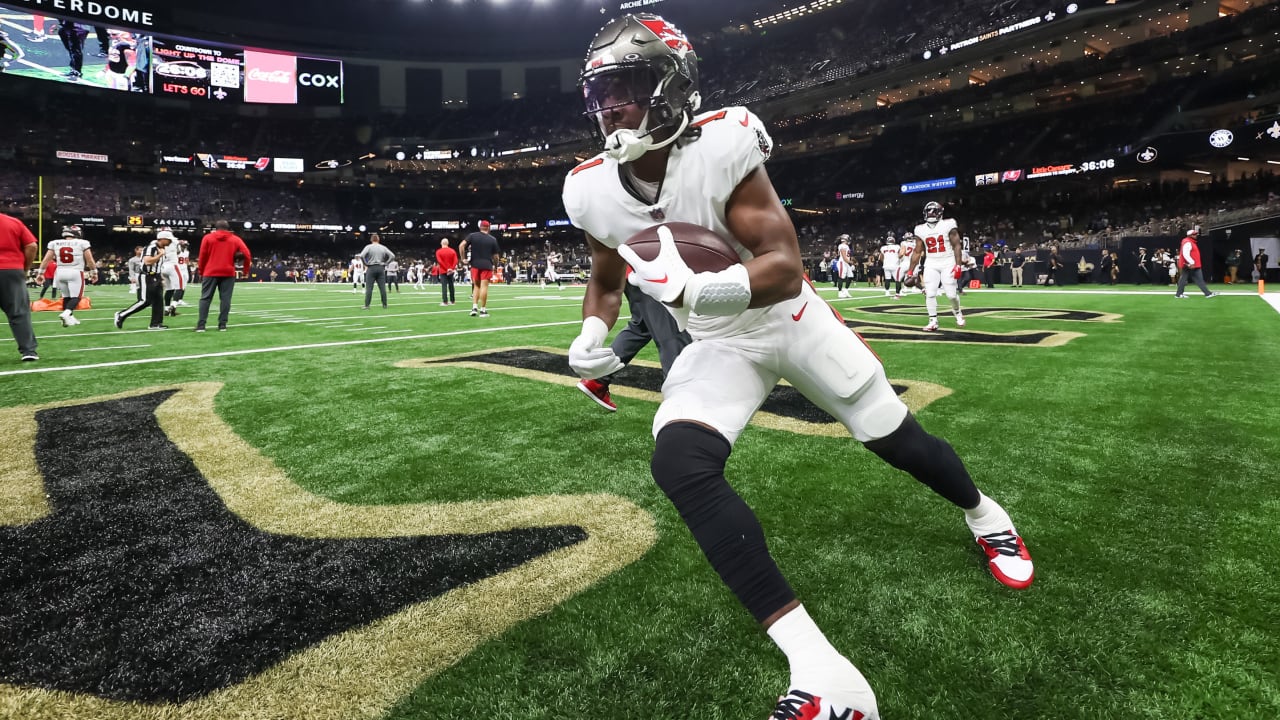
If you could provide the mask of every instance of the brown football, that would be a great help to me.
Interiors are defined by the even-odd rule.
[[[742,261],[739,255],[729,242],[711,230],[695,224],[679,222],[670,222],[649,227],[627,240],[625,244],[632,248],[641,259],[653,260],[661,249],[658,228],[665,226],[670,230],[679,254],[693,272],[718,272]]]

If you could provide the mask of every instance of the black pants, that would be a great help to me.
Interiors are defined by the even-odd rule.
[[[610,347],[623,363],[629,363],[651,339],[657,346],[664,379],[679,353],[692,342],[690,335],[679,330],[675,320],[663,305],[628,283],[624,289],[631,316],[627,325],[617,334]],[[610,376],[602,379],[606,381],[613,380]]]
[[[202,286],[198,309],[197,329],[203,329],[206,324],[214,292],[217,290],[220,302],[220,310],[218,318],[218,327],[224,329],[227,325],[232,297],[236,281],[234,277],[203,277]]]
[[[163,299],[163,280],[159,274],[146,274],[141,277],[139,285],[140,293],[139,299],[135,304],[120,312],[120,322],[150,306],[151,310],[150,327],[157,327],[163,325],[164,304]]]
[[[453,275],[451,272],[442,274],[438,276],[440,281],[442,292],[442,302],[452,304],[456,302],[455,295],[455,288]]]
[[[83,44],[85,36],[80,34],[75,23],[63,21],[60,26],[58,35],[69,55],[69,62],[71,70],[77,73],[81,72],[83,64]]]
[[[364,307],[368,308],[371,302],[374,284],[376,283],[380,293],[381,303],[383,307],[387,307],[387,290],[385,265],[369,265],[366,270],[365,277],[365,296]]]

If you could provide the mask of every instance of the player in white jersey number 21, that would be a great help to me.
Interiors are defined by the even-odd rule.
[[[669,309],[695,340],[678,354],[662,386],[662,401],[653,422],[652,477],[677,510],[718,575],[789,659],[791,684],[776,706],[772,718],[879,718],[874,692],[858,669],[831,644],[804,609],[769,552],[760,522],[724,476],[734,442],[781,378],[842,423],[856,440],[894,467],[905,470],[961,510],[995,577],[1010,588],[1028,588],[1034,573],[1029,553],[1004,509],[979,491],[949,443],[925,431],[897,396],[876,356],[806,282],[795,230],[764,168],[774,144],[760,119],[743,106],[699,112],[697,57],[685,35],[657,15],[625,15],[605,25],[589,48],[581,86],[587,114],[605,150],[574,168],[566,177],[562,200],[572,223],[585,232],[593,267],[584,297],[582,330],[569,348],[569,365],[585,380],[616,371],[617,357],[603,345],[619,314],[624,284],[628,282]],[[668,230],[658,230],[663,247],[653,261],[642,260],[624,242],[657,222],[691,222],[720,234],[737,249],[742,262],[719,272],[693,272],[680,257]],[[857,588],[859,580],[837,572],[830,580],[833,587]]]
[[[916,226],[914,233],[919,241],[908,267],[916,268],[922,255],[924,257],[923,286],[929,318],[925,331],[934,331],[938,330],[937,311],[937,297],[940,289],[950,301],[957,327],[965,327],[965,320],[960,306],[957,283],[963,272],[961,240],[955,219],[943,219],[943,207],[938,202],[929,202],[924,209],[924,223]]]

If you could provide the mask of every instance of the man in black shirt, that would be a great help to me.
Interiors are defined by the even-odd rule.
[[[487,304],[489,284],[501,251],[497,240],[488,232],[491,226],[488,220],[480,220],[479,231],[468,235],[459,248],[459,256],[469,259],[470,270],[473,287],[471,316],[488,317]]]

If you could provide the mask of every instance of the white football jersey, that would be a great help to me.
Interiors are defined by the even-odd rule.
[[[562,200],[572,223],[606,246],[614,249],[642,230],[666,222],[688,222],[710,229],[729,241],[744,262],[754,256],[733,237],[727,227],[725,210],[728,199],[741,182],[772,155],[773,141],[757,116],[741,106],[698,114],[691,125],[701,128],[702,136],[691,142],[672,145],[661,193],[656,203],[646,202],[632,195],[624,184],[620,164],[603,153],[577,166],[566,175]],[[768,308],[758,308],[730,317],[691,316],[689,324],[691,335],[700,336],[749,328]]]
[[[363,260],[359,258],[353,258],[350,268],[352,272],[357,273],[364,272],[365,268]]]
[[[926,252],[925,257],[925,267],[951,267],[955,265],[955,256],[949,238],[951,232],[957,229],[956,220],[944,218],[933,224],[924,223],[916,226],[914,233],[924,244]]]
[[[903,262],[908,262],[915,252],[917,245],[915,239],[906,239],[899,244],[900,250],[900,256]]]
[[[879,249],[882,255],[882,265],[886,268],[897,268],[899,261],[899,246],[895,244],[886,244]]]
[[[179,252],[176,242],[171,241],[164,250],[165,259],[165,263],[168,267],[172,268],[177,266],[179,261]]]
[[[177,261],[180,266],[185,267],[190,263],[190,251],[185,249],[179,251]]]
[[[91,247],[88,240],[73,238],[63,238],[49,243],[48,249],[53,252],[57,268],[68,268],[78,270],[85,270],[84,252]]]

